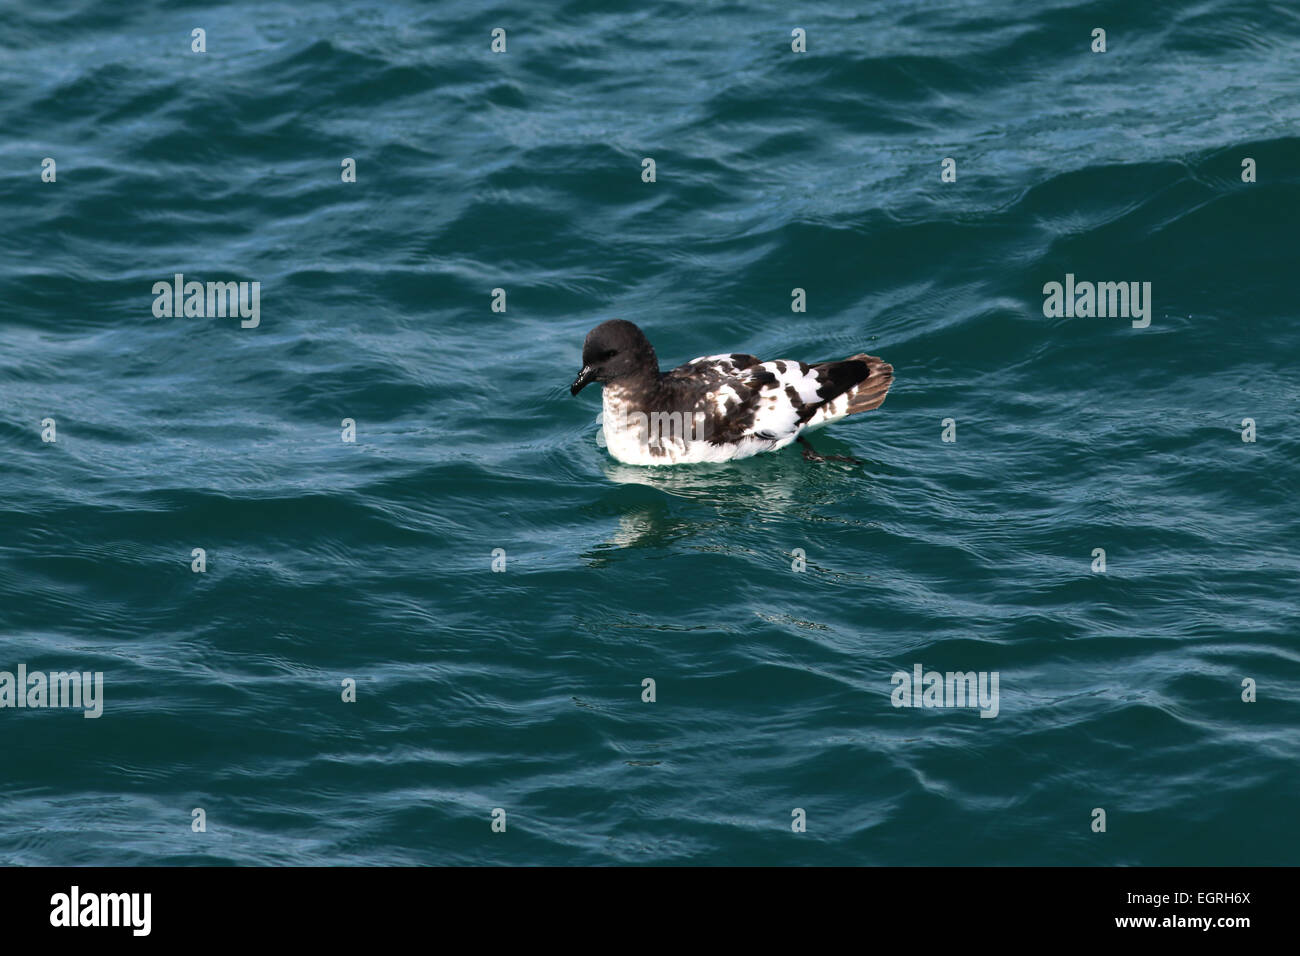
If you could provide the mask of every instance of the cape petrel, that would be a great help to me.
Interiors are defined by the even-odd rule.
[[[613,457],[626,464],[657,465],[727,461],[779,449],[798,440],[806,460],[857,460],[840,456],[820,456],[802,434],[855,413],[876,409],[883,403],[893,379],[893,367],[879,358],[861,352],[844,360],[810,364],[787,360],[762,362],[753,355],[737,353],[699,357],[669,372],[661,372],[654,349],[635,323],[610,319],[588,333],[583,348],[583,368],[569,390],[575,396],[591,381],[603,383],[603,426],[606,446]]]

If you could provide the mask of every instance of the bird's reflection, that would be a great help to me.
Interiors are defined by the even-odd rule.
[[[597,514],[616,518],[617,524],[609,538],[584,556],[597,566],[614,557],[617,550],[663,546],[689,539],[722,525],[763,523],[792,516],[801,517],[827,499],[855,493],[861,473],[851,469],[810,464],[794,452],[722,464],[679,466],[657,468],[626,465],[608,459],[601,464],[611,487],[589,506]]]

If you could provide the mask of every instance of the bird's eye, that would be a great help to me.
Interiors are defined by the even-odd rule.
[[[596,356],[596,362],[603,362],[611,358],[616,354],[616,350],[608,350],[602,352]]]

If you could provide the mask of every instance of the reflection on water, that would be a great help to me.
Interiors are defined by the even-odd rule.
[[[863,483],[872,477],[860,468],[804,461],[797,451],[784,451],[735,462],[663,467],[630,466],[608,458],[601,464],[605,477],[612,487],[592,508],[598,513],[614,516],[618,523],[601,548],[657,547],[705,532],[720,524],[763,524],[789,518],[815,519],[819,509],[862,493]],[[716,520],[700,520],[698,508],[689,508],[690,518],[685,517],[684,502],[709,505]]]

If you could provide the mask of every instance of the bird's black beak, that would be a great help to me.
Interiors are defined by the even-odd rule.
[[[585,366],[572,384],[570,390],[572,395],[576,396],[581,390],[595,378],[597,370],[591,366]]]

